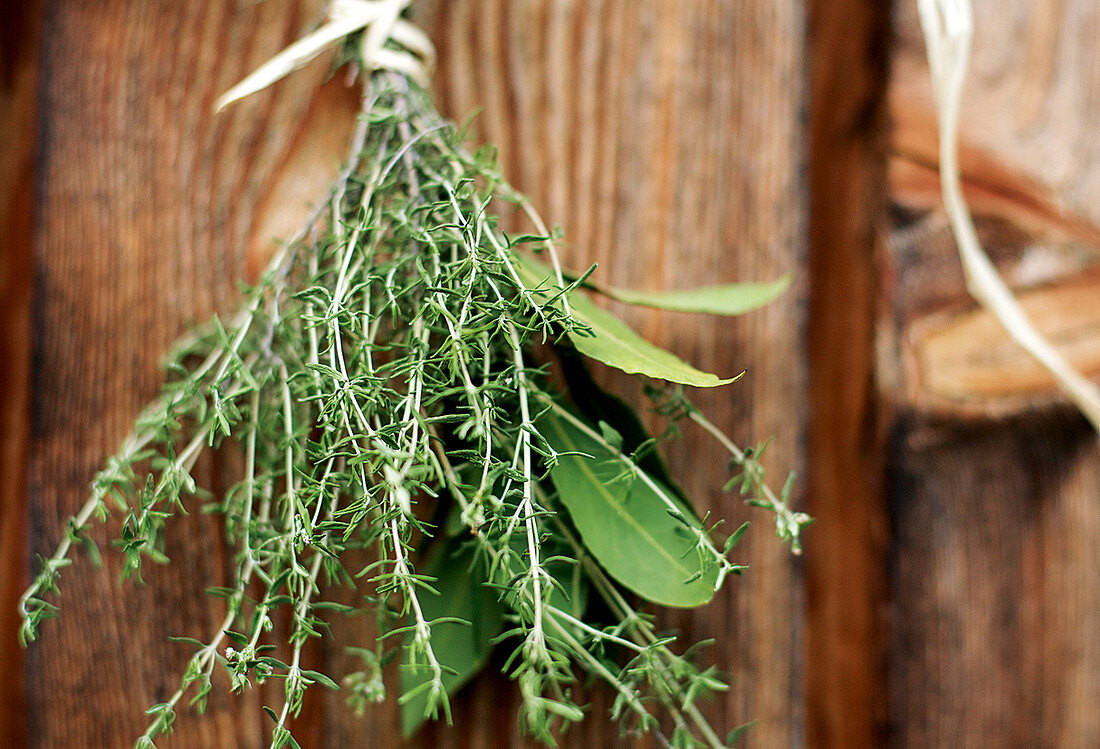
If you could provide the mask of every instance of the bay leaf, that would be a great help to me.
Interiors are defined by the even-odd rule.
[[[737,316],[759,308],[774,300],[789,287],[791,280],[789,275],[772,282],[756,283],[750,282],[701,287],[683,290],[657,291],[643,291],[591,284],[600,292],[620,302],[672,311],[701,313],[724,316]]]
[[[685,289],[654,291],[627,289],[609,285],[597,280],[591,270],[584,275],[569,269],[563,269],[563,278],[570,283],[583,278],[582,285],[603,295],[627,304],[678,312],[707,314],[719,316],[738,316],[760,308],[774,301],[790,286],[791,276],[787,274],[771,282],[741,282]],[[554,278],[552,268],[524,257],[523,261],[544,278]]]
[[[612,578],[647,600],[669,607],[690,608],[707,603],[713,596],[717,570],[703,568],[695,550],[695,537],[684,524],[698,525],[698,520],[676,497],[674,492],[655,479],[639,475],[641,470],[599,438],[599,431],[592,427],[581,428],[582,422],[557,404],[543,414],[539,423],[540,432],[556,452],[573,454],[559,455],[549,474],[561,501],[588,550]],[[673,517],[669,511],[678,513],[682,521]]]
[[[656,379],[697,387],[713,387],[733,382],[741,375],[724,379],[693,367],[672,353],[649,342],[613,314],[595,304],[583,294],[574,290],[567,293],[568,305],[574,317],[590,329],[586,333],[570,331],[568,340],[584,355],[631,374],[640,374]],[[560,291],[549,268],[533,260],[515,255],[513,259],[517,273],[525,287],[544,301]]]
[[[469,624],[452,621],[440,621],[432,626],[431,644],[436,657],[447,670],[441,677],[447,694],[451,696],[485,666],[493,647],[493,639],[502,631],[504,623],[504,609],[494,590],[484,585],[487,574],[484,564],[475,557],[472,546],[453,540],[428,560],[422,572],[436,579],[432,586],[440,595],[434,595],[426,591],[421,594],[420,601],[424,616],[429,621],[445,618],[459,619]],[[428,691],[423,689],[401,705],[401,732],[408,738],[425,722]],[[430,668],[422,664],[412,665],[407,658],[401,669],[401,693],[407,693],[431,680]]]
[[[715,387],[733,382],[741,376],[721,378],[714,374],[700,370],[685,362],[674,354],[651,343],[638,334],[624,322],[610,312],[598,306],[581,294],[570,295],[569,303],[575,316],[590,328],[592,335],[571,332],[568,337],[578,351],[589,357],[630,374],[641,374],[652,378],[695,387]]]
[[[640,468],[672,490],[685,505],[689,504],[685,494],[672,478],[648,432],[634,408],[622,399],[600,387],[591,376],[584,358],[574,350],[559,349],[557,353],[561,372],[565,380],[570,400],[590,422],[613,424],[623,439],[621,451],[632,458]]]

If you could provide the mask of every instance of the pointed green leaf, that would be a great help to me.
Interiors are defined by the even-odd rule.
[[[431,643],[434,653],[446,670],[441,678],[448,695],[452,695],[480,670],[487,661],[493,646],[492,640],[504,628],[503,608],[493,591],[483,585],[486,573],[483,564],[476,562],[471,548],[454,541],[428,560],[423,572],[437,579],[432,585],[440,595],[425,593],[419,597],[425,618],[429,621],[448,619],[452,621],[437,621],[432,627]],[[401,705],[402,733],[410,737],[424,722],[429,690],[421,688],[430,681],[430,673],[424,665],[414,666],[406,661],[401,670],[402,693],[407,695],[421,689]]]
[[[762,307],[778,298],[790,286],[791,276],[787,274],[772,282],[745,282],[667,291],[646,291],[620,288],[604,284],[593,279],[589,271],[583,282],[584,286],[623,303],[671,311],[728,316],[738,316]],[[580,273],[563,268],[563,277],[570,283],[582,277]],[[543,273],[542,277],[551,277],[551,269],[532,261],[532,270]]]
[[[582,354],[631,374],[640,374],[653,378],[696,387],[714,387],[732,382],[740,376],[724,379],[691,366],[670,352],[647,341],[613,314],[597,306],[583,294],[572,292],[567,296],[570,309],[574,317],[591,329],[588,335],[570,332],[569,339]],[[513,258],[520,278],[530,291],[545,298],[549,296],[547,291],[556,287],[556,282],[547,282],[553,275],[545,266],[517,255]]]
[[[731,730],[727,736],[726,740],[726,744],[732,747],[735,743],[745,736],[749,730],[755,727],[758,721],[754,720],[738,726]]]
[[[601,420],[598,425],[602,438],[611,446],[616,450],[621,452],[623,448],[623,444],[624,440],[622,435],[613,427],[608,422]]]
[[[770,303],[789,287],[791,279],[788,274],[775,281],[768,283],[739,283],[670,291],[641,291],[598,285],[593,286],[600,292],[621,302],[672,311],[701,313],[725,316],[741,315]]]
[[[320,672],[313,670],[303,670],[303,674],[308,678],[322,685],[329,689],[335,690],[339,690],[339,685],[328,676]]]
[[[665,349],[658,347],[644,339],[625,323],[581,294],[571,294],[568,300],[574,315],[591,329],[592,335],[570,333],[569,337],[574,346],[585,355],[631,374],[642,374],[653,378],[696,387],[713,387],[733,382],[737,377],[723,379],[713,374],[696,369]]]
[[[581,428],[579,420],[556,405],[542,416],[539,426],[548,443],[558,452],[582,453],[578,455],[560,455],[551,471],[551,477],[560,498],[588,550],[614,579],[648,600],[670,607],[695,607],[708,602],[714,594],[716,569],[703,570],[692,539],[680,521],[669,515],[669,509],[678,508],[689,523],[697,524],[693,514],[677,500],[674,493],[658,481],[648,476],[605,442],[595,428]]]
[[[614,424],[623,441],[620,451],[630,456],[642,470],[672,490],[683,504],[689,504],[685,494],[673,480],[643,423],[633,408],[622,399],[602,389],[593,379],[582,356],[571,350],[559,350],[559,361],[561,372],[565,379],[570,399],[590,422]]]
[[[749,527],[749,522],[746,521],[730,536],[726,540],[723,547],[723,553],[727,555],[740,540]]]

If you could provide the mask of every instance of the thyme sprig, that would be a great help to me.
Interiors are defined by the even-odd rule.
[[[168,359],[169,381],[94,481],[90,498],[21,601],[23,641],[31,641],[57,608],[47,601],[75,543],[96,552],[88,527],[118,510],[124,576],[139,578],[144,560],[164,561],[164,535],[189,497],[205,497],[191,473],[201,453],[232,441],[244,454],[242,477],[211,506],[224,517],[226,541],[236,550],[231,585],[211,591],[225,601],[225,618],[207,640],[187,640],[196,648],[172,697],[148,710],[152,722],[135,744],[146,749],[171,728],[184,696],[201,712],[220,670],[235,692],[272,678],[284,681],[283,704],[272,710],[272,747],[298,746],[288,729],[310,685],[338,688],[339,679],[304,667],[303,647],[326,631],[325,616],[354,610],[325,599],[334,586],[358,587],[382,628],[374,648],[355,648],[369,668],[342,678],[358,708],[384,696],[381,666],[400,648],[407,730],[426,717],[450,719],[449,696],[484,660],[482,651],[498,642],[512,649],[506,667],[521,689],[523,726],[548,744],[561,726],[585,717],[571,692],[581,670],[607,683],[616,695],[612,715],[628,731],[654,731],[664,746],[726,746],[696,706],[701,697],[727,688],[715,669],[695,665],[696,646],[678,654],[631,600],[631,593],[668,605],[699,606],[741,567],[727,558],[744,527],[723,540],[695,514],[669,479],[633,413],[582,377],[561,393],[546,372],[556,361],[577,370],[576,348],[621,367],[620,356],[602,331],[606,321],[577,295],[584,278],[565,273],[549,233],[533,208],[501,178],[488,148],[470,154],[419,84],[404,74],[381,69],[370,74],[349,161],[322,210],[280,251],[232,321],[213,323],[185,338]],[[805,518],[767,488],[753,452],[740,450],[676,391],[654,391],[665,413],[687,415],[719,440],[743,469],[744,490],[776,513],[779,533],[796,551]],[[593,515],[613,533],[642,526],[651,544],[642,581],[587,531]],[[445,571],[460,564],[492,594],[476,608],[455,613]],[[511,202],[530,218],[538,235],[512,239],[501,230],[494,206]],[[277,611],[290,612],[285,660],[276,657],[269,634]],[[473,646],[462,639],[472,619],[498,628]],[[604,600],[611,620],[592,619],[584,605],[590,591]],[[703,375],[662,353],[658,370]],[[347,568],[359,549],[371,555],[367,566]],[[550,259],[545,275],[531,254]]]

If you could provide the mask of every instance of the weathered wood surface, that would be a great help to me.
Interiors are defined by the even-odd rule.
[[[45,25],[42,158],[38,198],[36,354],[29,496],[33,547],[37,552],[56,542],[63,517],[81,504],[90,477],[158,383],[157,357],[189,321],[233,308],[237,279],[254,277],[269,249],[268,239],[310,192],[299,186],[321,182],[343,153],[336,133],[311,126],[342,121],[354,102],[337,79],[316,93],[325,66],[314,66],[217,117],[210,104],[230,84],[308,27],[320,2],[55,2],[48,3]],[[599,261],[612,282],[646,288],[676,287],[707,281],[771,277],[800,267],[806,193],[800,181],[804,8],[795,0],[711,1],[635,0],[437,2],[419,3],[420,17],[442,53],[436,84],[445,111],[461,117],[482,105],[477,132],[500,145],[503,168],[567,234],[573,264]],[[219,619],[218,603],[199,594],[227,571],[215,519],[195,513],[175,523],[169,550],[175,564],[146,573],[146,588],[116,587],[112,555],[104,572],[79,563],[66,574],[63,618],[49,625],[28,657],[30,747],[128,747],[145,722],[140,710],[173,692],[186,649],[165,643],[169,634],[204,635]],[[748,745],[774,747],[802,744],[800,590],[797,570],[761,518],[739,555],[753,570],[703,611],[665,618],[693,636],[719,639],[708,655],[732,675],[733,690],[707,708],[727,729],[752,717],[760,721]],[[770,467],[776,477],[801,466],[804,422],[803,280],[782,302],[737,322],[638,315],[632,318],[645,334],[719,373],[750,370],[741,384],[699,397],[701,407],[742,441],[776,437]],[[167,747],[260,747],[268,730],[260,693],[214,700],[204,720],[182,714]],[[514,699],[506,684],[489,679],[463,697],[455,733],[428,732],[421,744],[480,747],[519,745]],[[397,745],[393,707],[372,712],[365,721],[348,718],[335,697],[309,703],[298,728],[302,746]],[[725,459],[697,435],[689,435],[671,459],[701,503],[736,522],[750,514],[734,497],[720,494]],[[591,721],[565,738],[569,747],[623,745],[599,716],[609,701],[597,693]],[[204,467],[216,485],[223,465]]]
[[[52,2],[46,8],[42,62],[43,92],[36,264],[35,361],[29,499],[33,551],[40,552],[56,544],[63,519],[81,504],[94,470],[123,437],[139,408],[157,391],[159,355],[190,321],[233,308],[237,280],[254,277],[269,246],[253,233],[289,156],[303,135],[301,126],[324,70],[313,69],[286,83],[279,95],[257,98],[218,118],[210,111],[216,94],[302,32],[311,21],[319,4],[116,2]],[[30,747],[129,747],[145,725],[144,708],[173,694],[188,651],[165,640],[170,634],[208,635],[221,619],[220,606],[200,592],[223,577],[229,565],[214,518],[196,512],[174,524],[168,549],[173,565],[146,573],[147,587],[117,586],[118,558],[108,552],[105,571],[77,563],[63,582],[63,617],[28,652],[28,731]],[[177,746],[260,746],[266,730],[258,693],[231,699],[215,698],[206,721],[180,720],[172,743]],[[218,466],[208,463],[202,470],[217,483]],[[316,746],[315,734],[302,739]]]
[[[891,744],[900,747],[1094,747],[1100,744],[1100,457],[1096,435],[969,301],[937,195],[934,117],[914,2],[900,5],[890,112],[895,125],[890,173],[896,220],[891,234],[881,379],[899,408],[891,459],[892,596],[889,675]],[[1094,127],[1100,119],[1099,7],[1089,0],[1042,3],[975,1],[977,33],[962,118],[963,174],[982,238],[1004,275],[1071,359],[1095,375],[1097,258],[1100,217],[1100,156]]]
[[[811,291],[807,343],[811,371],[808,470],[809,511],[820,521],[810,529],[806,558],[808,632],[805,664],[809,745],[832,749],[872,749],[884,745],[887,723],[886,678],[887,522],[884,447],[889,408],[881,399],[875,377],[875,323],[882,300],[879,273],[886,217],[885,160],[887,141],[885,98],[890,49],[889,4],[876,0],[818,0],[811,4],[809,36],[811,88],[809,126],[810,223],[809,227]]]
[[[19,664],[22,658],[16,635],[18,625],[17,600],[27,581],[24,562],[26,547],[26,466],[29,428],[29,397],[31,358],[31,317],[33,189],[37,79],[37,48],[41,3],[37,1],[0,6],[0,145],[0,218],[0,311],[0,487],[0,575],[0,669],[5,675],[0,681],[0,736],[19,743],[25,728],[24,680]]]

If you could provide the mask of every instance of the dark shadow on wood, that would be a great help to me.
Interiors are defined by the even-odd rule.
[[[818,520],[809,531],[806,554],[808,635],[804,654],[807,677],[808,746],[818,749],[872,749],[883,745],[887,715],[885,613],[888,592],[885,565],[887,542],[885,463],[887,413],[875,375],[875,331],[881,288],[879,266],[886,209],[885,192],[886,138],[885,97],[890,49],[890,4],[879,0],[812,0],[809,4],[810,103],[809,160],[810,184],[810,306],[808,338],[810,368],[809,510]]]
[[[29,385],[32,342],[31,323],[34,229],[34,211],[39,45],[43,3],[39,0],[4,3],[0,9],[0,228],[0,488],[0,617],[0,742],[10,749],[23,749],[26,739],[23,653],[18,644],[17,600],[28,580],[26,557],[26,481],[29,420]]]

